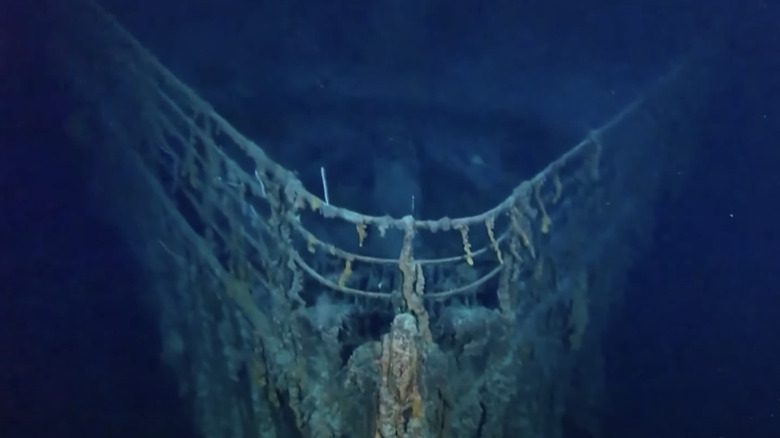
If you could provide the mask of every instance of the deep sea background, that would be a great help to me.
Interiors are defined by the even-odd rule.
[[[664,68],[660,64],[690,44],[717,46],[725,60],[712,75],[715,97],[698,129],[704,132],[704,145],[695,155],[678,191],[658,199],[652,246],[641,254],[630,273],[625,293],[606,340],[607,384],[612,400],[604,418],[608,437],[780,437],[780,285],[780,8],[775,1],[675,1],[617,2],[601,0],[577,2],[522,2],[526,22],[538,25],[536,59],[550,67],[550,76],[577,77],[577,66],[591,65],[588,75],[616,85],[627,99],[648,79]],[[73,104],[60,87],[61,72],[49,68],[42,49],[53,35],[46,29],[46,2],[0,0],[0,437],[68,437],[193,436],[186,407],[179,401],[173,375],[160,363],[158,330],[136,261],[117,228],[94,201],[93,156],[70,141],[65,126]],[[252,29],[245,24],[235,32],[231,20],[251,6],[251,1],[174,2],[106,2],[132,31],[219,106],[237,98],[224,88],[243,81],[241,66],[251,69],[251,58],[237,46],[230,65],[208,66],[221,44],[244,39]],[[513,2],[450,1],[451,24],[465,22],[476,7],[488,16]],[[566,119],[589,108],[588,91],[576,107],[548,105],[539,118]],[[459,45],[462,28],[455,25],[438,33],[437,48]],[[210,44],[187,46],[169,34],[183,33],[193,25]],[[472,51],[498,57],[506,52],[489,53],[493,39],[478,40]],[[315,17],[324,2],[298,2]],[[609,101],[604,112],[582,115],[583,124],[612,112]],[[474,91],[489,85],[476,75],[467,87]],[[327,42],[335,53],[350,34]],[[410,54],[411,65],[428,55]],[[274,75],[260,79],[272,84]]]

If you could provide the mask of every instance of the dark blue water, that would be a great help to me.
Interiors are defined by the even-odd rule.
[[[114,226],[102,218],[100,207],[90,201],[92,157],[68,139],[64,126],[72,105],[60,88],[56,72],[46,70],[39,36],[46,33],[21,19],[22,15],[4,15],[0,12],[2,66],[0,70],[0,232],[0,437],[104,436],[192,436],[190,423],[176,394],[175,382],[159,361],[159,341],[152,308],[140,299],[144,294],[137,261],[132,258]],[[33,10],[24,8],[25,15]]]
[[[527,2],[528,19],[546,39],[537,43],[554,49],[535,55],[568,76],[571,58],[557,60],[554,48],[582,48],[580,66],[592,55],[609,81],[623,85],[626,97],[647,77],[641,72],[656,66],[698,38],[697,44],[717,46],[728,60],[712,75],[716,98],[695,127],[705,138],[676,190],[663,193],[657,207],[652,245],[631,268],[625,297],[616,310],[605,347],[609,404],[604,414],[607,437],[780,437],[780,353],[777,324],[780,319],[780,81],[780,13],[774,1],[748,1],[736,8],[724,2],[660,2],[636,7],[605,1],[576,6]],[[62,72],[49,70],[44,48],[50,35],[41,27],[39,4],[8,1],[0,3],[0,437],[139,436],[194,436],[186,406],[179,400],[173,376],[161,363],[154,307],[147,301],[140,266],[92,196],[94,160],[87,148],[71,143],[65,129],[74,104],[60,88]],[[192,61],[202,48],[166,47],[164,30],[173,26],[161,17],[181,17],[208,22],[215,42],[247,37],[231,33],[230,16],[248,5],[233,0],[218,7],[203,1],[182,12],[177,1],[135,9],[119,2],[111,2],[162,54],[169,53],[191,78],[214,86],[203,92],[218,100],[231,98],[218,86],[241,79],[242,49],[236,45],[234,65],[212,66],[207,80],[186,65],[208,65],[208,59]],[[485,49],[501,39],[469,22],[474,10],[464,2],[452,2],[447,19],[430,24],[441,27],[427,49],[439,54],[467,42],[471,53],[500,56]],[[325,46],[348,62],[356,54],[344,47],[352,38],[347,34],[331,34]],[[316,2],[296,2],[309,22],[318,22]],[[539,118],[569,118],[568,109],[550,105]],[[495,18],[490,10],[508,6],[498,2],[483,2],[479,14]],[[426,58],[426,53],[410,53],[403,69]],[[343,14],[361,14],[360,8],[342,1]],[[478,91],[483,84],[476,76],[467,87]],[[512,28],[511,23],[499,23],[498,29]],[[581,25],[583,34],[569,31]]]

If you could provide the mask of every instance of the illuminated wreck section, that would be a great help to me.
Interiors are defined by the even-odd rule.
[[[531,178],[520,183],[502,203],[476,216],[427,220],[364,215],[327,202],[269,156],[165,68],[110,17],[93,6],[64,12],[62,42],[74,91],[91,111],[77,136],[104,158],[103,169],[125,176],[114,196],[126,231],[148,269],[148,285],[159,302],[164,356],[177,375],[183,397],[191,405],[195,423],[206,437],[282,437],[560,437],[565,423],[598,436],[603,397],[603,358],[599,345],[610,307],[624,285],[623,278],[639,242],[649,239],[654,195],[666,180],[668,159],[683,154],[693,141],[685,122],[698,102],[684,85],[692,80],[690,71],[680,69]],[[399,250],[392,258],[371,253],[372,243],[390,238]]]

